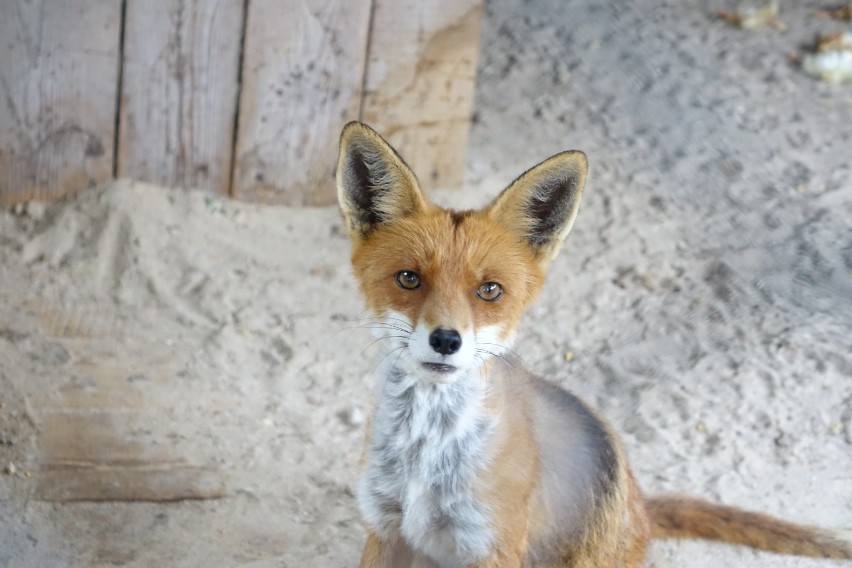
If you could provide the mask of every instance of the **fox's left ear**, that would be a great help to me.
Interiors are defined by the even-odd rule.
[[[577,214],[588,171],[588,163],[585,154],[579,151],[567,151],[556,155],[535,166],[523,174],[499,195],[486,210],[490,217],[517,235],[530,246],[539,261],[544,264],[556,255],[572,226]]]
[[[427,203],[411,170],[389,144],[370,127],[354,120],[346,125],[341,134],[337,176],[338,201],[351,238],[362,238],[380,225],[411,214],[427,207]]]

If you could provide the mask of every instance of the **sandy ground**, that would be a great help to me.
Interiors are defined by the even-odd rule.
[[[735,29],[713,17],[727,2],[641,0],[629,3],[495,0],[485,15],[467,190],[431,192],[443,203],[468,206],[484,203],[526,167],[564,148],[583,148],[591,158],[591,174],[577,223],[539,301],[524,319],[517,350],[532,368],[573,390],[602,410],[622,434],[638,479],[648,493],[676,490],[826,526],[852,528],[852,86],[817,82],[787,60],[822,32],[839,31],[845,24],[810,17],[818,2],[780,3],[788,31]],[[378,357],[348,264],[349,249],[335,208],[293,210],[217,200],[204,195],[120,181],[63,203],[0,215],[0,567],[171,566],[343,567],[356,565],[364,533],[352,495]],[[843,563],[785,558],[721,545],[657,542],[650,553],[649,566],[838,566]],[[159,496],[175,502],[126,501]]]

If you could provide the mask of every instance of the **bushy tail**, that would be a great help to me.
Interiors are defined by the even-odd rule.
[[[656,538],[674,537],[714,540],[743,545],[759,549],[783,554],[840,559],[852,559],[852,534],[799,525],[774,518],[767,515],[745,511],[737,508],[717,505],[698,499],[676,496],[661,496],[648,499],[646,504],[652,525],[652,536]]]

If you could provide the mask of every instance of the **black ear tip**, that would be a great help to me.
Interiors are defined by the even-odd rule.
[[[570,150],[557,154],[556,158],[566,166],[584,171],[588,170],[588,159],[586,154],[579,150]]]
[[[371,136],[369,135],[377,136],[377,133],[371,127],[366,124],[356,120],[354,120],[347,123],[343,128],[341,132],[341,140],[344,141],[359,136]]]
[[[365,127],[370,128],[367,125],[357,120],[352,120],[345,124],[342,130],[344,132],[351,130]]]

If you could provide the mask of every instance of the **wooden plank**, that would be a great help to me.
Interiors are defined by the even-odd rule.
[[[118,175],[161,185],[197,188],[224,195],[229,193],[234,124],[238,92],[238,74],[244,3],[231,0],[127,0],[118,158]]]
[[[120,33],[121,0],[0,0],[0,121],[0,203],[7,205],[31,199],[54,200],[112,177],[114,131]]]
[[[46,501],[151,501],[160,502],[190,499],[210,499],[225,496],[225,486],[221,474],[212,468],[189,464],[181,458],[171,454],[168,447],[146,444],[138,440],[151,430],[152,415],[147,409],[128,412],[100,409],[82,413],[67,409],[45,413],[41,419],[39,440],[40,460],[36,478],[35,498]]]
[[[101,502],[106,501],[133,501],[166,502],[220,498],[226,495],[220,474],[212,470],[179,463],[166,463],[150,462],[126,466],[108,466],[93,464],[77,464],[67,467],[48,464],[38,473],[35,498],[44,501],[66,502],[83,501]]]
[[[371,125],[391,142],[412,167],[425,187],[460,187],[463,178],[474,91],[480,27],[483,7],[483,0],[376,0],[374,12],[361,119]]]
[[[174,388],[176,376],[185,367],[184,348],[166,344],[149,323],[138,321],[132,326],[120,326],[114,309],[100,301],[56,304],[45,298],[29,297],[12,302],[18,327],[44,347],[29,354],[32,366],[18,373],[17,379],[26,383],[26,415],[36,427],[35,441],[36,459],[29,464],[35,485],[34,498],[47,501],[166,501],[220,498],[228,493],[228,478],[218,467],[217,449],[204,444],[191,435],[208,410],[177,405]]]
[[[363,77],[365,50],[369,24],[370,0],[253,0],[249,3],[234,178],[234,197],[253,201],[283,203],[291,205],[328,204],[335,202],[334,170],[336,165],[337,143],[341,127],[349,120],[357,118]]]

